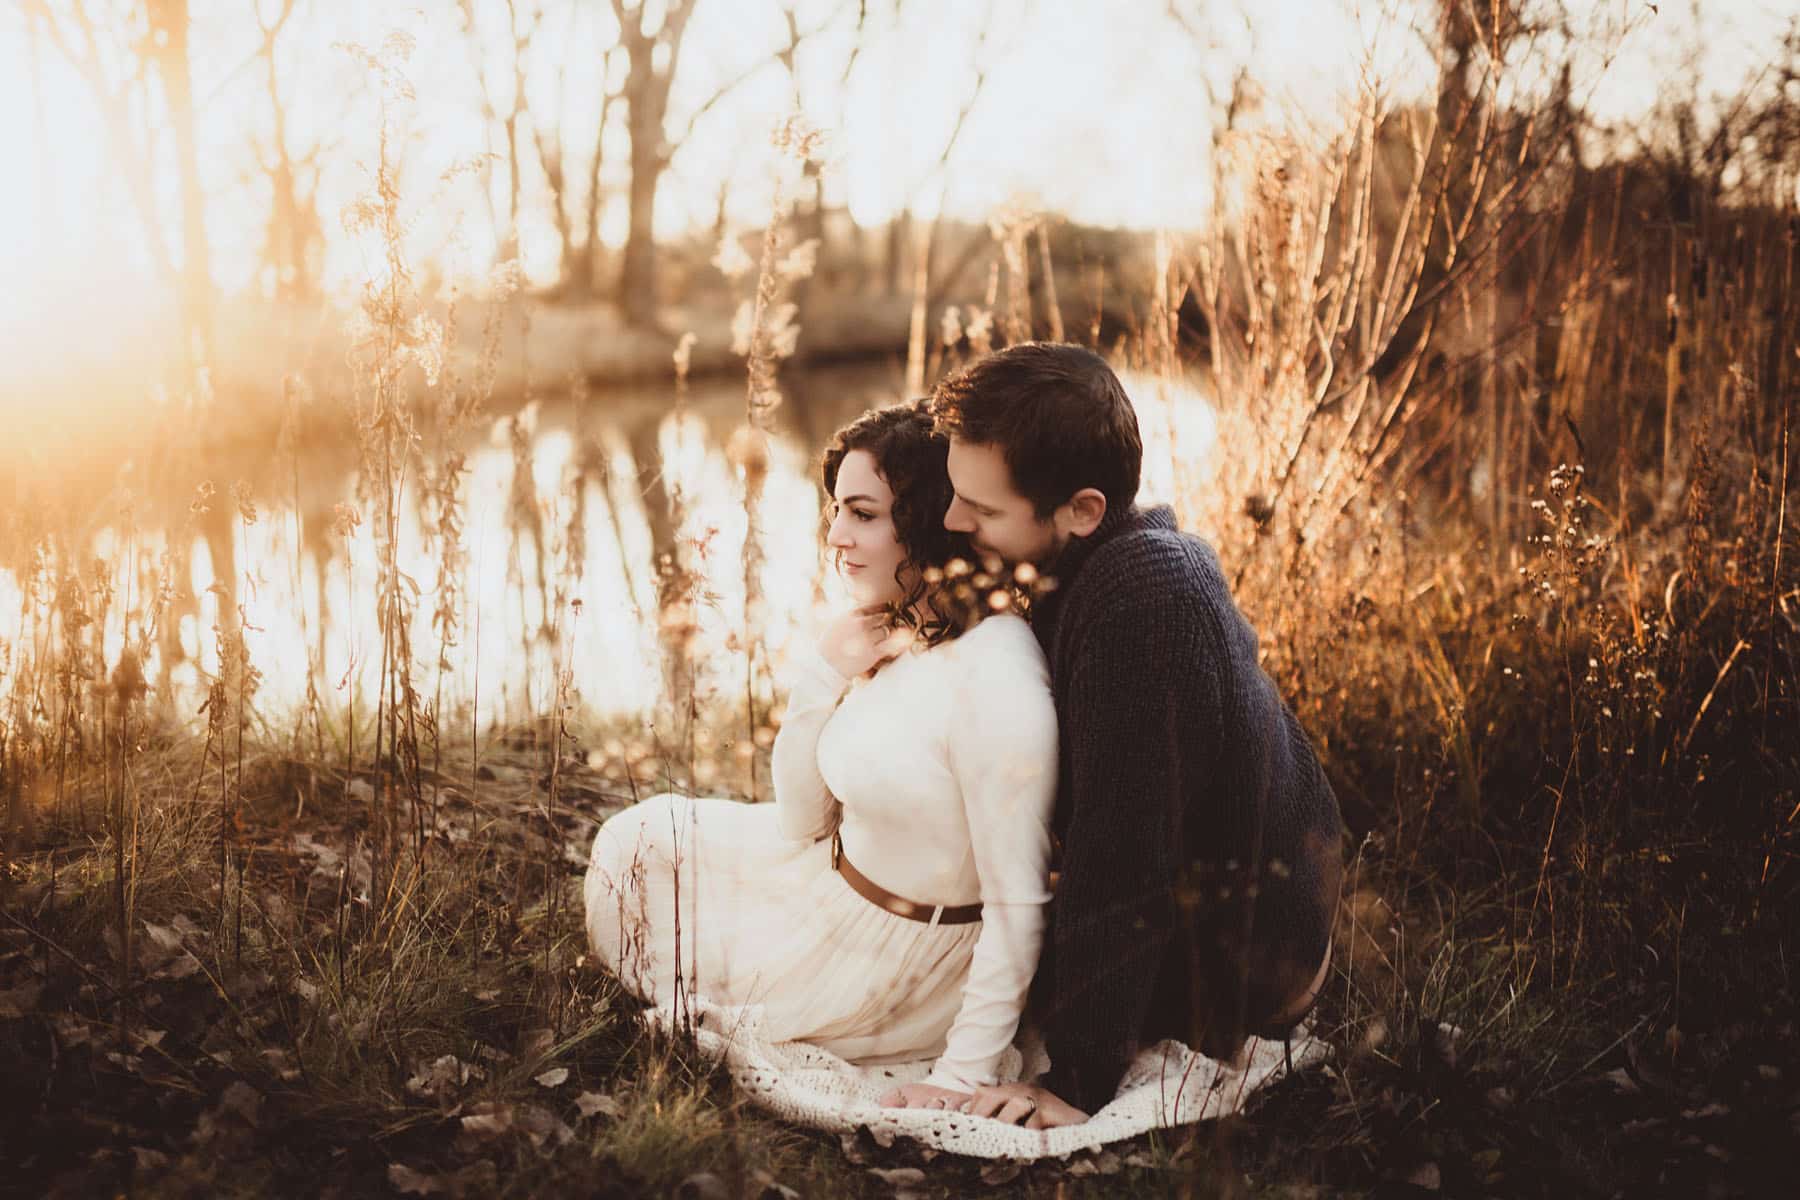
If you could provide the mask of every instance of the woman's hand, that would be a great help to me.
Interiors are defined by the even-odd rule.
[[[957,1111],[973,1099],[970,1095],[922,1083],[906,1084],[881,1096],[878,1102],[887,1107],[930,1109]]]
[[[1023,1083],[1011,1083],[978,1087],[963,1109],[973,1115],[987,1117],[1032,1129],[1045,1129],[1086,1122],[1090,1115],[1069,1104],[1049,1090]]]
[[[846,678],[857,678],[898,655],[914,640],[915,632],[909,628],[889,629],[886,618],[887,606],[878,604],[861,607],[838,617],[828,624],[820,637],[819,648],[828,663]]]

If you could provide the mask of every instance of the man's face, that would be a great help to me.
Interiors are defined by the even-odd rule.
[[[998,446],[968,442],[952,437],[949,450],[948,471],[955,495],[943,521],[947,529],[967,534],[976,554],[993,554],[1010,564],[1025,562],[1046,566],[1067,540],[1059,531],[1054,516],[1039,519],[1031,501],[1016,491],[1010,471]]]

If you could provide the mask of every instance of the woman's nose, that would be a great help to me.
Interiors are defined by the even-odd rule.
[[[844,516],[840,514],[830,522],[827,535],[827,544],[834,548],[848,548],[852,543]]]

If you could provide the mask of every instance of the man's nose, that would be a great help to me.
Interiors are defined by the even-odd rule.
[[[960,498],[954,498],[946,511],[943,521],[945,528],[954,532],[972,532],[975,526],[963,510],[963,504]]]

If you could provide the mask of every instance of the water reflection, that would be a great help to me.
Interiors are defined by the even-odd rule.
[[[593,717],[646,712],[659,699],[663,661],[655,566],[672,542],[688,548],[700,598],[690,645],[698,699],[745,696],[744,472],[727,451],[742,425],[742,384],[725,379],[696,387],[677,413],[672,394],[640,393],[611,401],[559,398],[491,423],[479,445],[463,446],[468,468],[461,487],[464,561],[454,572],[456,643],[443,647],[433,619],[446,552],[421,518],[417,479],[409,476],[398,518],[398,566],[417,587],[410,620],[415,686],[442,714],[475,712],[477,726],[540,715],[554,706],[559,672],[567,672],[570,702]],[[378,513],[345,529],[338,506],[359,506],[355,475],[326,463],[268,459],[253,484],[292,477],[289,486],[259,487],[254,519],[222,494],[212,500],[232,507],[229,546],[238,586],[226,587],[206,536],[103,527],[88,549],[110,575],[111,600],[94,617],[107,670],[142,628],[172,536],[190,540],[186,584],[194,601],[178,618],[177,646],[153,640],[144,673],[183,713],[196,711],[219,668],[221,636],[235,628],[221,604],[240,611],[247,655],[262,675],[254,706],[274,727],[293,720],[312,689],[329,712],[371,712],[380,670],[380,631],[376,618]],[[863,408],[895,399],[886,370],[820,372],[809,380],[805,411],[783,411],[785,428],[772,441],[760,508],[762,607],[756,629],[777,669],[792,644],[847,598],[821,555],[821,498],[813,468],[824,437]],[[1144,501],[1170,500],[1202,487],[1215,436],[1212,409],[1195,385],[1127,375],[1146,439]],[[0,568],[0,629],[13,677],[58,620],[49,595],[30,608],[19,570]],[[526,440],[524,456],[514,453],[515,432]]]

